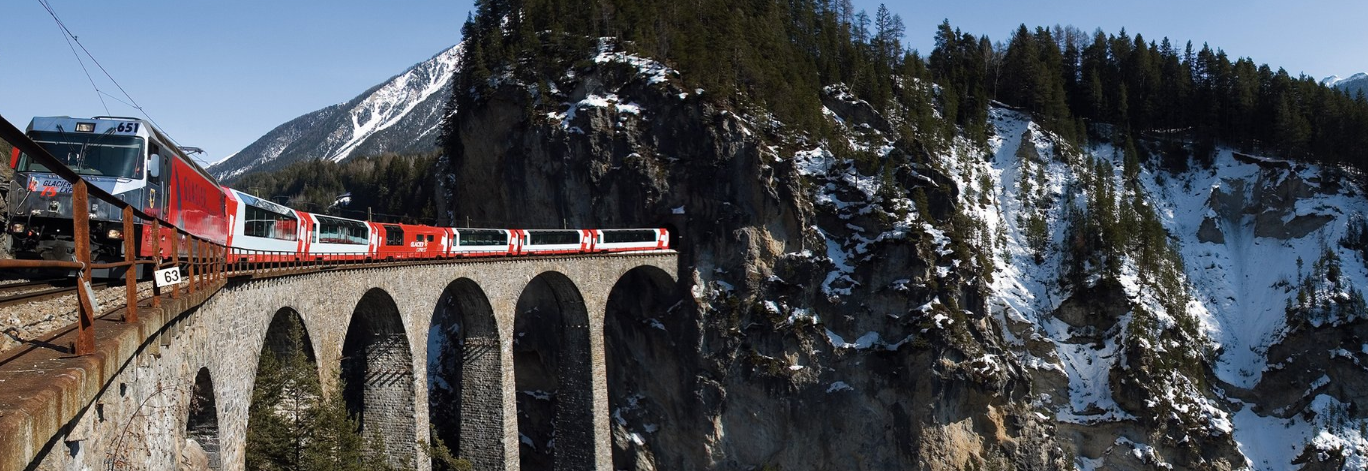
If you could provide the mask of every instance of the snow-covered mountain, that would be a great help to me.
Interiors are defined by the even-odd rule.
[[[1328,77],[1320,82],[1324,85],[1345,90],[1352,96],[1360,91],[1368,95],[1368,73],[1358,73],[1346,78],[1342,78],[1336,75]]]
[[[340,161],[355,155],[370,155],[388,152],[424,151],[435,149],[437,132],[450,91],[448,85],[459,64],[463,48],[458,44],[347,101],[303,115],[277,127],[239,152],[212,165],[208,170],[222,181],[250,172],[278,169],[295,162],[317,159]]]
[[[1134,373],[1125,344],[1137,338],[1138,314],[1154,315],[1157,326],[1182,325],[1184,316],[1198,323],[1197,345],[1146,340],[1141,351],[1211,354],[1210,376],[1176,374],[1156,375],[1157,396],[1147,399],[1146,406],[1190,413],[1202,434],[1233,440],[1251,470],[1291,469],[1301,456],[1323,463],[1346,463],[1342,469],[1362,469],[1368,449],[1368,421],[1346,415],[1357,397],[1340,391],[1355,386],[1368,345],[1342,357],[1337,337],[1363,323],[1361,291],[1368,283],[1368,269],[1358,248],[1350,247],[1368,209],[1362,190],[1348,181],[1342,171],[1218,149],[1211,165],[1176,173],[1144,166],[1125,190],[1120,150],[1102,142],[1081,151],[1104,162],[1102,176],[1154,213],[1180,254],[1179,291],[1188,291],[1177,311],[1162,304],[1175,296],[1144,275],[1131,254],[1120,265],[1119,290],[1103,304],[1124,314],[1100,324],[1094,321],[1107,316],[1071,305],[1079,293],[1097,294],[1095,288],[1079,289],[1063,285],[1070,235],[1069,208],[1086,206],[1087,181],[1098,181],[1093,169],[1057,152],[1056,139],[1021,113],[994,108],[990,158],[948,163],[961,188],[972,188],[974,175],[983,175],[996,204],[976,205],[969,193],[962,197],[968,212],[1005,237],[990,287],[989,306],[1003,321],[1009,343],[1047,342],[1052,347],[1019,353],[1038,380],[1059,374],[1061,379],[1040,382],[1057,388],[1041,388],[1061,427],[1124,423],[1145,415],[1123,401],[1138,387],[1123,378]],[[1079,455],[1079,469],[1116,469],[1111,450],[1099,456]],[[1039,210],[1044,216],[1044,249],[1031,249],[1029,223]],[[1103,439],[1123,452],[1161,445],[1124,443],[1121,438]],[[1093,268],[1090,283],[1106,278],[1105,269]],[[1175,469],[1164,462],[1164,451],[1148,462]],[[1204,393],[1198,384],[1219,385]]]

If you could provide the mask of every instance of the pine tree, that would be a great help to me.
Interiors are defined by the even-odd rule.
[[[283,470],[316,469],[304,467],[303,456],[312,435],[318,428],[316,421],[316,405],[321,394],[317,373],[305,351],[302,326],[298,318],[290,316],[284,333],[287,343],[277,348],[265,348],[260,359],[249,415],[246,457],[247,467],[251,469],[278,469]]]
[[[324,397],[313,361],[309,359],[301,321],[292,315],[287,320],[283,334],[284,344],[266,347],[261,356],[249,414],[245,460],[247,469],[262,470],[297,470],[380,471],[392,469],[379,451],[384,447],[362,437],[359,423],[349,415],[339,392]],[[339,383],[339,391],[346,387]]]

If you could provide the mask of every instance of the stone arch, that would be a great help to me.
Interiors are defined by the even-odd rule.
[[[569,278],[559,272],[544,272],[531,280],[520,295],[516,304],[513,343],[521,469],[551,469],[566,470],[593,469],[595,465],[591,350],[587,308],[579,290]]]
[[[475,282],[467,278],[461,278],[449,284],[443,291],[434,310],[428,332],[427,362],[429,411],[432,434],[443,442],[453,452],[470,461],[475,469],[504,469],[503,393],[502,352],[498,326],[487,295]],[[434,461],[434,469],[440,469]]]
[[[282,307],[274,314],[263,339],[262,352],[265,353],[268,349],[279,357],[297,352],[304,354],[306,360],[314,366],[316,376],[322,375],[317,370],[317,354],[307,327],[301,315],[291,307]],[[294,338],[297,328],[298,338]]]
[[[670,274],[655,266],[640,266],[623,274],[612,287],[606,300],[604,323],[604,357],[612,442],[613,469],[648,469],[659,465],[654,457],[662,454],[677,455],[681,450],[662,450],[653,445],[663,442],[691,445],[705,443],[704,437],[680,437],[682,427],[661,428],[659,424],[684,424],[690,419],[688,412],[679,410],[680,398],[689,396],[688,385],[694,369],[680,362],[679,346],[674,339],[695,338],[696,324],[669,314],[683,300]]]
[[[208,368],[200,368],[196,375],[190,394],[185,433],[186,441],[182,459],[190,469],[202,469],[202,467],[214,470],[222,470],[217,402],[212,379]]]
[[[282,307],[273,315],[263,337],[253,382],[252,401],[248,408],[247,426],[248,430],[266,427],[271,433],[244,436],[247,469],[266,468],[272,463],[284,467],[296,457],[287,451],[294,447],[280,447],[280,441],[293,441],[296,446],[303,445],[309,433],[294,428],[297,424],[306,423],[310,415],[308,406],[290,407],[285,405],[316,404],[322,395],[321,376],[312,339],[301,315],[291,307]],[[260,421],[275,422],[275,428]]]
[[[415,391],[412,353],[400,313],[394,299],[384,290],[375,288],[364,293],[353,312],[343,344],[340,373],[343,396],[349,413],[358,419],[363,435],[373,443],[383,443],[384,456],[392,465],[409,466],[416,462]]]

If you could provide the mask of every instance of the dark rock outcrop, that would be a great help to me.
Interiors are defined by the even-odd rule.
[[[652,82],[632,68],[609,63],[583,67],[561,77],[523,78],[524,83],[551,82],[553,104],[542,103],[532,88],[507,79],[459,116],[446,177],[451,217],[535,227],[550,223],[592,227],[665,226],[677,235],[681,259],[679,293],[692,293],[648,322],[610,321],[610,391],[614,411],[615,467],[634,469],[811,469],[959,469],[965,467],[1053,469],[1069,465],[1064,450],[1054,442],[1053,426],[1029,406],[1031,379],[1001,346],[1000,327],[986,312],[976,267],[960,262],[933,271],[939,257],[965,256],[914,225],[875,239],[895,225],[892,197],[874,197],[880,207],[858,212],[814,201],[819,190],[836,199],[855,200],[859,189],[800,170],[795,151],[814,148],[773,122],[750,116],[669,81]],[[949,228],[958,188],[935,169],[911,162],[915,149],[895,148],[890,155],[901,161],[888,177],[927,194],[929,219]],[[838,100],[836,112],[879,129],[882,118],[855,101]],[[826,172],[864,178],[855,167],[838,162]],[[834,254],[848,251],[859,259],[846,274]],[[845,244],[868,238],[857,250]]]

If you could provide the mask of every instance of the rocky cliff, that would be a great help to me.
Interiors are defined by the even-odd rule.
[[[1221,152],[1215,167],[1176,174],[1127,164],[1126,150],[1101,141],[1084,147],[1064,142],[1015,111],[994,109],[990,142],[925,142],[905,134],[912,125],[833,86],[821,100],[837,139],[785,126],[758,106],[736,107],[685,86],[675,71],[604,42],[597,53],[554,77],[503,77],[458,120],[444,182],[450,216],[522,226],[668,226],[681,253],[679,299],[641,299],[657,316],[609,323],[610,397],[614,410],[615,467],[622,469],[1201,469],[1333,468],[1363,457],[1356,381],[1364,380],[1357,289],[1368,279],[1359,249],[1339,244],[1366,206],[1361,194],[1314,169],[1269,167]],[[1105,216],[1130,229],[1112,243],[1084,229]],[[1327,274],[1333,257],[1337,281],[1306,286],[1299,302],[1295,282]],[[1238,299],[1281,281],[1293,289],[1249,301]],[[1273,435],[1257,431],[1277,422],[1296,432]],[[1307,339],[1328,336],[1340,345],[1329,351]],[[1277,267],[1254,277],[1260,263]]]

